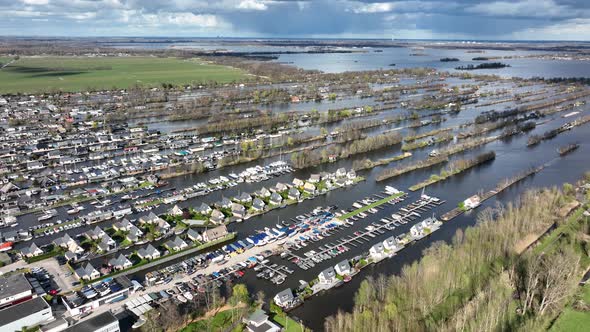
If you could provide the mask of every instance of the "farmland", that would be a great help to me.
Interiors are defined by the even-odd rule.
[[[136,85],[149,86],[159,86],[163,83],[176,85],[191,83],[195,84],[212,82],[227,83],[244,79],[246,75],[243,71],[233,68],[206,63],[198,59],[189,59],[146,57],[48,57],[24,57],[0,70],[0,93],[18,93],[45,92],[58,90],[65,91],[76,91],[119,88],[125,88]],[[0,61],[1,64],[8,61]]]

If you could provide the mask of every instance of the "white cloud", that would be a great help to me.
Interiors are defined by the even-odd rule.
[[[27,5],[45,5],[49,4],[49,0],[21,0],[21,2]]]
[[[237,6],[238,9],[247,10],[254,10],[261,11],[266,10],[269,8],[268,7],[264,1],[250,0],[242,0]]]
[[[87,20],[96,18],[97,14],[96,12],[84,12],[82,13],[72,13],[66,14],[66,17],[72,19],[80,21],[81,20]]]
[[[353,12],[358,14],[365,13],[381,13],[388,12],[392,11],[395,7],[396,6],[392,3],[387,2],[384,2],[380,3],[374,3],[360,4],[356,6],[352,10]]]
[[[203,15],[196,15],[192,13],[171,13],[164,17],[168,23],[172,24],[181,25],[189,25],[203,27],[208,28],[219,27],[222,23],[220,19],[216,16],[207,14]]]
[[[197,27],[205,29],[228,27],[230,25],[217,16],[209,14],[197,14],[182,12],[183,13],[165,12],[161,12],[156,14],[141,14],[139,18],[128,13],[121,18],[126,22],[131,21],[132,24],[137,25],[160,26],[173,25],[181,27]]]

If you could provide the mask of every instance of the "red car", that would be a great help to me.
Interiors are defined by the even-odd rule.
[[[49,291],[49,295],[54,296],[58,294],[58,291],[54,289],[53,289]]]

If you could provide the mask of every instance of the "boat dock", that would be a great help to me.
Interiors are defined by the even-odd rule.
[[[334,258],[348,251],[351,246],[354,247],[370,242],[374,238],[387,232],[393,230],[397,227],[410,221],[420,218],[422,214],[446,202],[434,197],[423,195],[420,199],[404,207],[400,208],[398,213],[394,214],[390,217],[384,218],[377,222],[373,222],[367,225],[364,230],[360,230],[351,235],[345,236],[339,239],[321,246],[316,250],[307,251],[303,254],[295,253],[302,248],[291,247],[284,252],[281,257],[291,261],[297,265],[301,269],[306,270],[315,266],[315,264]],[[348,220],[343,220],[344,224],[349,226],[354,223]],[[337,232],[335,229],[331,235]]]
[[[537,173],[545,168],[545,164],[538,167],[529,170],[511,179],[507,179],[501,182],[493,189],[488,191],[479,197],[479,204],[480,204],[520,181],[532,175]],[[458,207],[449,211],[441,216],[442,221],[449,221],[455,218],[468,210],[464,208]]]

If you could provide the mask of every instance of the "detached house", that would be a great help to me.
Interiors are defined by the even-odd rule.
[[[229,234],[225,225],[222,225],[217,227],[204,231],[202,236],[203,240],[203,241],[208,242],[213,241],[224,237]]]
[[[142,248],[137,251],[137,254],[141,259],[152,260],[156,259],[160,257],[160,252],[154,247],[150,244],[149,243],[146,247]]]
[[[202,215],[209,215],[212,211],[212,210],[210,206],[203,203],[202,203],[194,210],[198,213]]]
[[[220,200],[222,201],[217,202],[216,205],[217,206],[220,208],[231,208],[232,204],[231,200],[225,197],[224,197]]]
[[[85,280],[87,281],[95,279],[100,277],[100,272],[93,267],[90,263],[85,263],[87,264],[82,265],[77,269],[75,270],[75,274],[78,278],[79,279]]]
[[[165,245],[169,250],[174,251],[179,251],[188,247],[188,244],[183,240],[179,237],[178,236],[171,240],[167,241]]]
[[[310,182],[306,182],[304,186],[304,191],[307,193],[311,195],[314,195],[316,191],[316,186]]]
[[[288,186],[286,184],[278,182],[274,187],[272,190],[273,191],[276,193],[280,192],[284,192],[284,191],[288,190]]]
[[[126,232],[130,230],[132,225],[130,221],[125,218],[121,221],[114,223],[113,226],[112,226],[115,231],[119,231]]]
[[[305,183],[306,182],[300,179],[296,178],[292,181],[294,187],[300,187],[304,186]]]
[[[100,243],[98,244],[98,248],[100,252],[105,253],[115,249],[116,245],[116,242],[109,236],[105,233],[100,239]]]
[[[276,192],[274,192],[271,196],[269,202],[270,204],[275,205],[280,205],[282,202],[282,196]]]
[[[352,271],[349,262],[346,260],[339,262],[334,268],[335,272],[342,276],[349,275]]]
[[[202,241],[202,237],[200,233],[193,228],[190,228],[187,232],[187,238],[194,242],[198,242]]]
[[[335,282],[336,282],[337,278],[336,277],[336,273],[333,267],[329,267],[321,272],[318,276],[319,282],[322,284],[331,284]]]
[[[257,197],[253,200],[252,207],[252,209],[258,211],[263,211],[265,207],[265,205],[264,201]]]
[[[401,247],[398,243],[397,239],[396,238],[392,236],[392,237],[387,238],[383,243],[384,248],[388,251],[392,252],[396,252],[400,250],[402,248]]]
[[[168,211],[168,214],[174,216],[182,216],[183,214],[183,210],[177,205],[176,205]]]
[[[134,225],[131,224],[131,225],[126,236],[126,239],[131,242],[138,242],[143,235],[143,233],[139,228]]]
[[[210,220],[212,223],[219,224],[223,223],[225,219],[225,215],[220,211],[216,209],[217,210],[213,210],[210,217]]]
[[[313,183],[319,183],[321,180],[321,176],[318,174],[312,174],[309,179],[308,182]]]
[[[38,256],[44,253],[42,249],[41,249],[33,242],[30,246],[26,247],[21,250],[21,254],[26,257],[29,258]]]
[[[385,255],[385,249],[382,243],[377,243],[371,247],[369,251],[370,255],[374,260],[378,260],[382,259]]]
[[[285,308],[291,306],[291,305],[295,300],[295,298],[291,289],[289,288],[288,288],[284,290],[275,295],[273,299],[276,304],[280,307]]]
[[[255,195],[262,198],[270,197],[271,193],[267,188],[263,187],[261,189],[255,192]]]
[[[238,202],[243,203],[248,203],[252,202],[252,197],[248,194],[244,192],[238,196],[234,199]]]
[[[73,239],[71,238],[69,234],[65,233],[63,237],[57,238],[53,241],[55,245],[56,245],[77,254],[80,253],[84,252],[83,248]]]
[[[300,191],[296,188],[294,187],[290,189],[288,193],[288,198],[292,200],[299,200],[300,198]]]
[[[246,215],[246,210],[244,206],[240,204],[234,203],[232,203],[231,208],[233,216],[234,216],[238,218],[244,218]]]
[[[115,258],[115,257],[110,260],[109,264],[113,269],[118,270],[123,270],[131,267],[132,266],[132,262],[124,255],[123,254],[119,254],[119,256]]]

